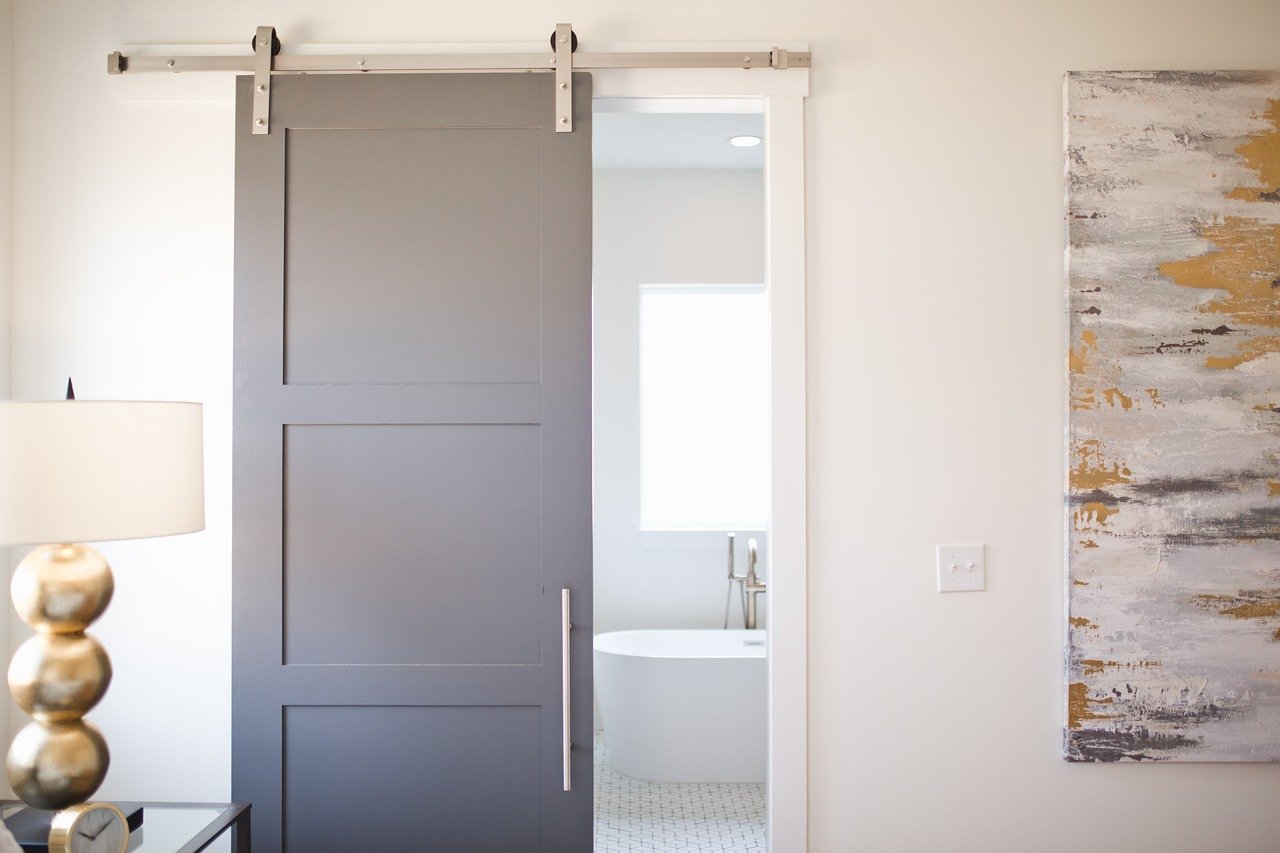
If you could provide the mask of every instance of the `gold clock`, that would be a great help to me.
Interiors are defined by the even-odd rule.
[[[125,853],[130,835],[125,815],[116,805],[103,802],[88,802],[71,806],[57,812],[52,819],[49,838],[49,853]]]

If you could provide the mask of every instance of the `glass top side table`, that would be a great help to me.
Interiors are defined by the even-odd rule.
[[[143,823],[139,830],[131,834],[128,851],[142,853],[197,853],[204,850],[231,829],[231,849],[236,853],[250,853],[250,805],[246,803],[180,803],[148,802],[134,803],[116,802],[126,813],[135,805],[143,806]],[[27,806],[15,801],[0,801],[0,817],[7,818]]]

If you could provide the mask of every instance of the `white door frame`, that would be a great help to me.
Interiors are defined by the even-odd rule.
[[[770,297],[771,349],[770,409],[771,413],[772,473],[767,563],[770,569],[767,653],[769,714],[767,807],[769,848],[777,853],[808,850],[808,758],[806,424],[806,360],[803,100],[809,93],[809,69],[792,68],[782,71],[763,69],[597,69],[592,72],[596,98],[691,99],[756,99],[764,103],[767,264],[766,291]],[[115,96],[124,100],[228,99],[232,73],[115,75],[110,79]],[[513,50],[513,45],[301,45],[290,49],[306,53],[500,52]],[[758,50],[761,44],[592,44],[593,52]],[[148,45],[123,47],[126,53],[190,54],[194,45]],[[243,51],[243,45],[201,45],[199,52],[230,54]],[[787,50],[810,50],[806,43],[777,44]],[[527,46],[528,51],[546,50],[545,41]]]
[[[808,70],[736,69],[634,69],[592,71],[595,98],[678,99],[750,99],[762,101],[765,131],[766,286],[770,307],[770,392],[772,475],[767,549],[769,610],[767,626],[768,716],[767,829],[768,849],[782,853],[808,850],[808,685],[806,375],[803,98],[808,94]],[[703,49],[687,46],[644,45],[645,50]],[[628,50],[627,46],[593,45],[593,50]],[[808,50],[807,45],[783,45],[790,50]],[[737,46],[720,45],[705,49],[732,50]],[[654,111],[665,111],[664,105],[654,104]]]

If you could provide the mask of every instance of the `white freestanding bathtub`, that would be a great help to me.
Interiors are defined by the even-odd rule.
[[[608,748],[608,764],[617,772],[636,778],[661,782],[696,783],[765,782],[767,703],[764,630],[639,630],[599,634],[594,637],[594,681]]]

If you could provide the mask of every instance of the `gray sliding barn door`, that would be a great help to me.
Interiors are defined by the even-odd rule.
[[[553,77],[529,74],[281,75],[272,79],[270,134],[250,134],[251,78],[237,80],[234,449],[233,798],[253,803],[255,848],[266,851],[587,851],[591,844],[590,250],[591,204],[590,76],[576,73],[573,133],[554,133]],[[572,591],[572,787],[562,790],[561,589]]]

